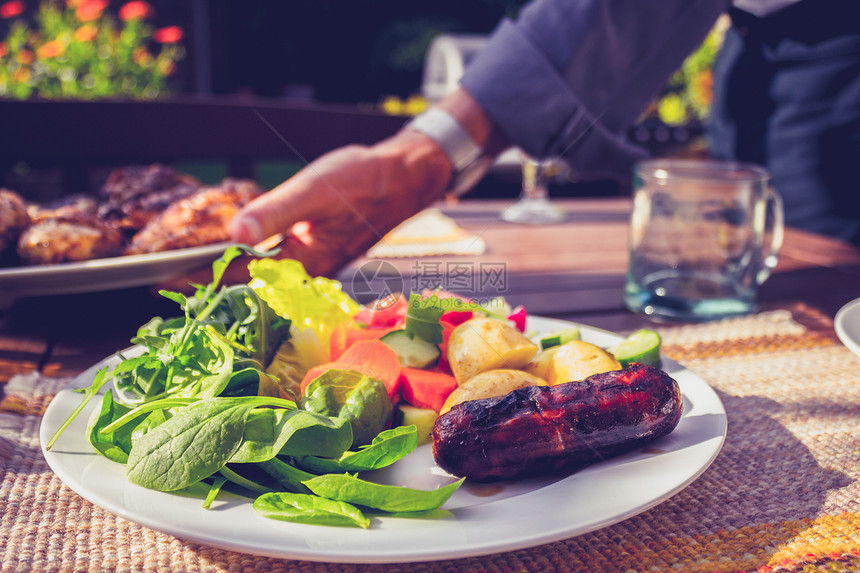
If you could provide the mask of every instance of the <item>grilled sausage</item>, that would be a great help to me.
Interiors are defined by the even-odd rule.
[[[437,464],[449,473],[477,481],[511,479],[562,471],[571,471],[633,449],[672,431],[680,420],[682,405],[680,390],[676,381],[660,369],[635,363],[626,369],[592,375],[584,380],[549,386],[531,386],[515,390],[505,396],[471,401],[460,404],[438,418],[433,429],[433,453]]]

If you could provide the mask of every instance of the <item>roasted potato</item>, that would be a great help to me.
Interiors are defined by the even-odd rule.
[[[480,317],[471,319],[456,327],[450,335],[447,351],[447,357],[453,374],[458,383],[463,383],[481,372],[502,368],[519,369],[529,362],[538,350],[538,346],[522,333],[510,325],[495,319]]]
[[[467,401],[502,396],[516,389],[528,386],[541,385],[547,385],[546,381],[522,370],[512,369],[495,369],[480,373],[461,384],[447,398],[440,411],[440,415],[445,413],[455,405]]]
[[[525,371],[545,379],[551,385],[582,380],[591,375],[596,373],[622,369],[621,365],[611,353],[596,345],[580,340],[575,340],[556,347],[552,347],[540,353],[524,367]]]
[[[562,346],[552,346],[536,354],[523,368],[523,370],[533,375],[548,381],[552,378],[551,374],[553,370],[553,361],[555,354]]]

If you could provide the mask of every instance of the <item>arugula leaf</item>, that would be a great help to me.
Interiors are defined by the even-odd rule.
[[[376,436],[371,443],[362,447],[357,451],[346,451],[339,458],[333,459],[319,455],[303,456],[296,459],[297,464],[317,474],[328,473],[354,472],[380,469],[390,465],[413,451],[418,445],[417,426],[412,425],[397,427],[383,431]]]
[[[459,487],[465,478],[434,490],[419,490],[398,486],[384,485],[360,479],[351,474],[326,474],[302,482],[314,493],[325,498],[373,508],[388,512],[408,512],[434,510],[442,506]]]
[[[97,394],[109,378],[107,375],[108,367],[102,367],[95,375],[93,381],[89,387],[85,389],[77,390],[84,393],[83,401],[72,411],[68,417],[49,440],[45,446],[45,450],[50,450],[53,446],[59,437],[68,427],[72,422],[88,404],[93,397]]]
[[[370,521],[359,509],[348,503],[334,501],[311,495],[279,492],[263,494],[256,499],[253,505],[254,510],[268,518],[298,523],[338,526],[357,526],[363,528],[369,528]]]

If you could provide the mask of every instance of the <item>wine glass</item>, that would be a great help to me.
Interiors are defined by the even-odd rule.
[[[538,159],[522,152],[522,190],[518,201],[503,211],[500,217],[505,221],[518,223],[533,224],[541,224],[558,222],[564,219],[564,213],[552,204],[549,197],[548,184],[551,177],[555,175],[557,165],[550,159]]]

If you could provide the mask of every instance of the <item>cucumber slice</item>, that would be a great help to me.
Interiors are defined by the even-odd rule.
[[[394,350],[398,357],[401,367],[424,368],[428,368],[436,365],[441,357],[441,352],[438,346],[417,337],[412,337],[404,330],[395,330],[381,337],[380,340]]]
[[[633,363],[639,363],[651,366],[661,367],[661,338],[659,334],[653,330],[641,329],[629,335],[625,340],[618,344],[607,349],[621,363],[622,367],[626,367]]]
[[[559,346],[568,342],[581,339],[580,327],[575,326],[547,336],[540,339],[540,345],[542,350],[555,346]]]
[[[415,407],[401,402],[397,407],[399,411],[400,425],[404,426],[413,425],[417,426],[418,446],[423,445],[431,442],[433,428],[438,415],[435,410]]]

